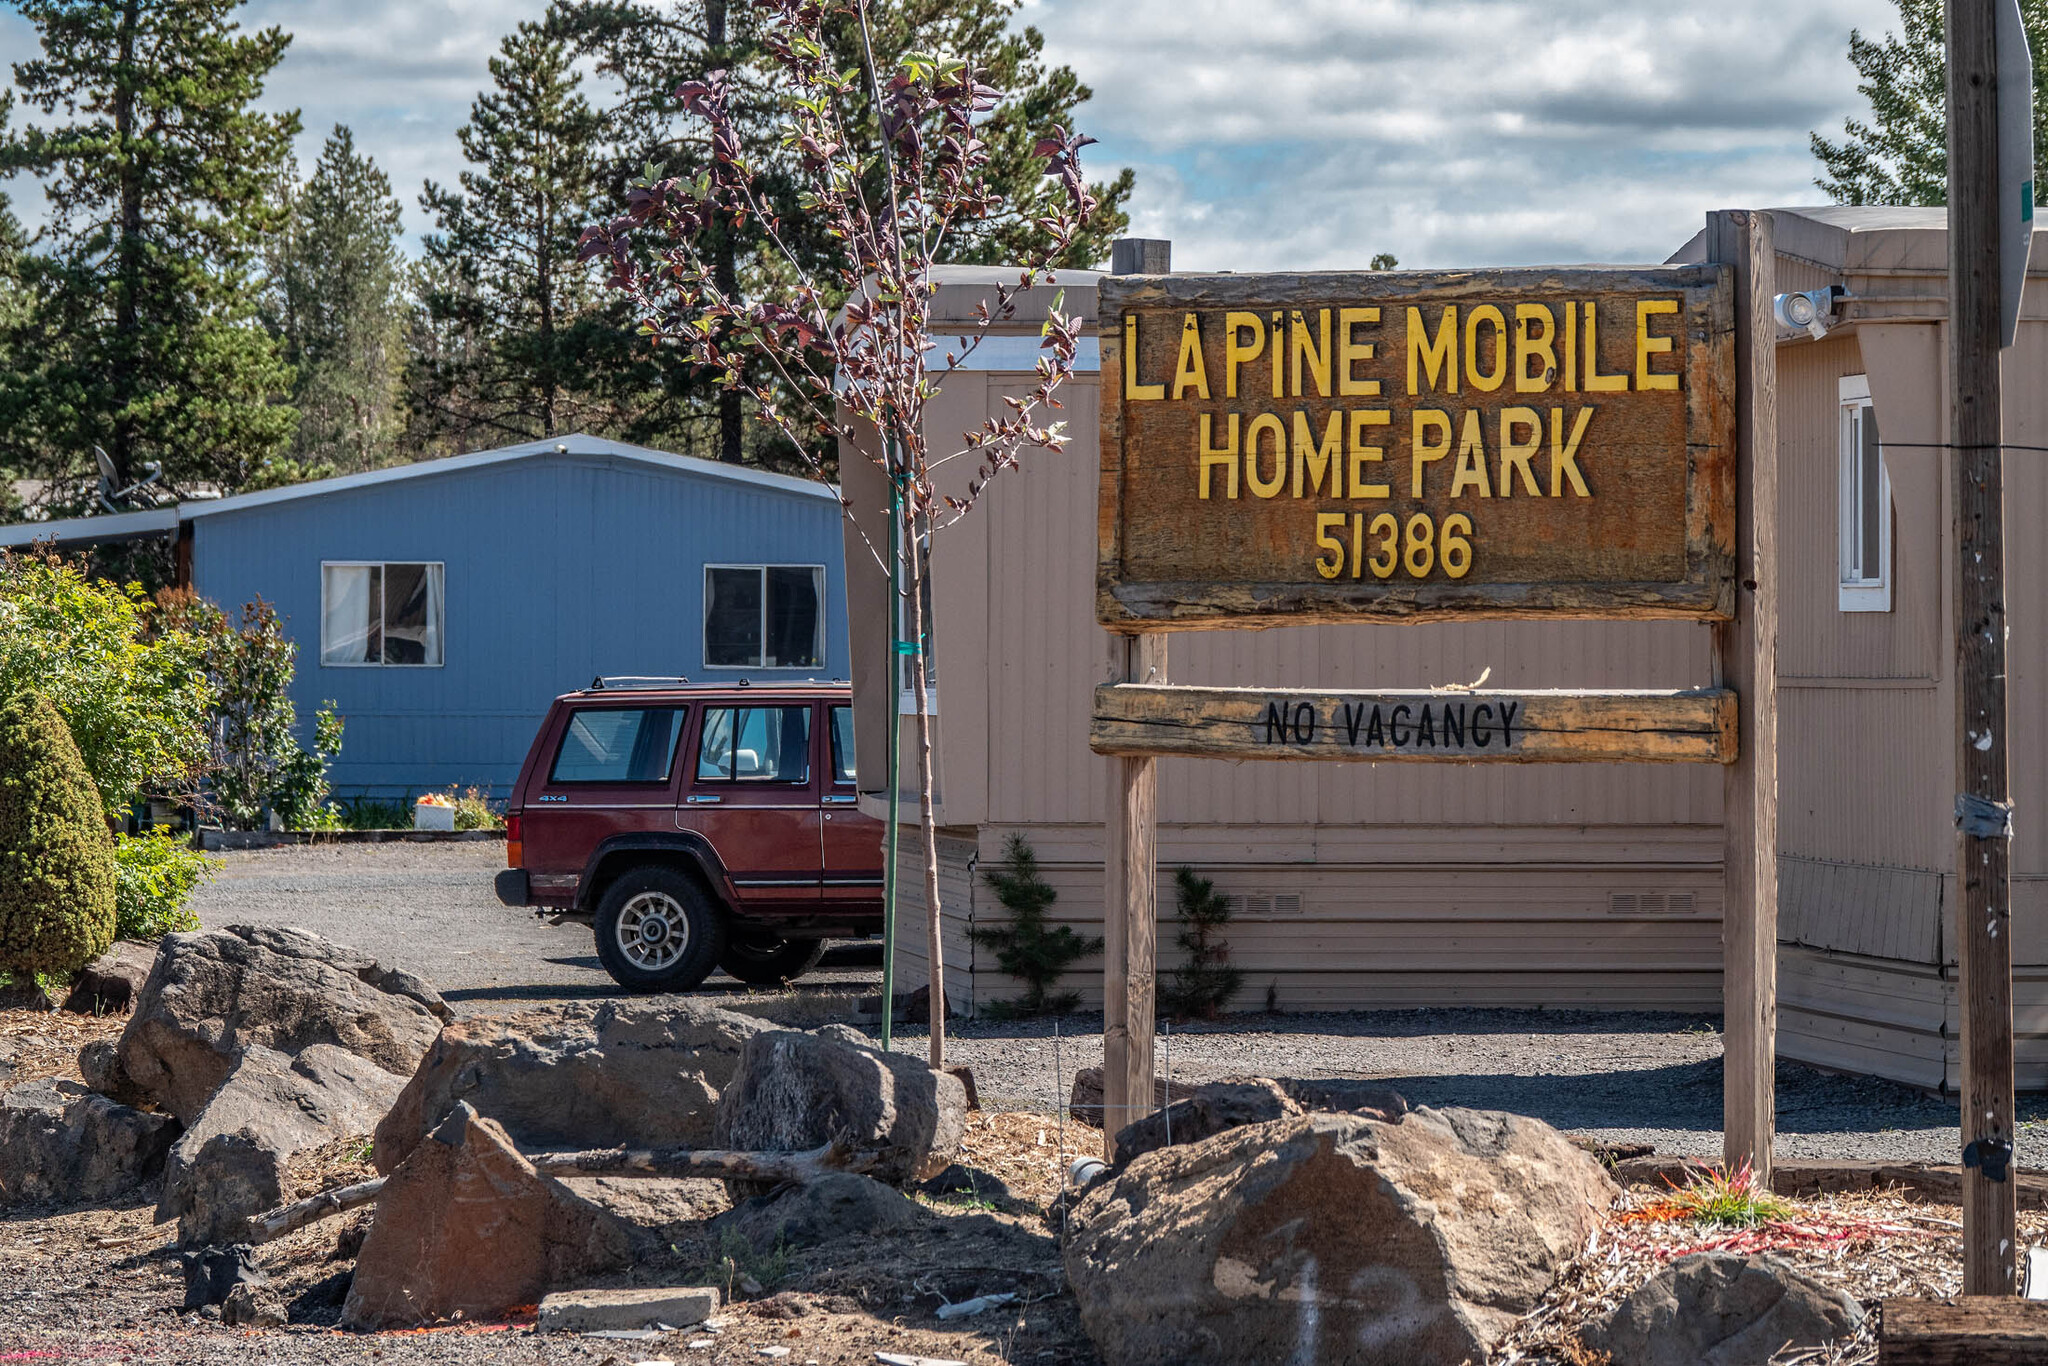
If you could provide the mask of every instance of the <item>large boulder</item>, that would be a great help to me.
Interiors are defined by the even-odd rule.
[[[134,1110],[69,1081],[41,1080],[16,1086],[0,1098],[0,1207],[29,1203],[81,1203],[105,1201],[129,1196],[161,1170],[165,1154],[178,1130],[170,1117]]]
[[[1596,1162],[1540,1121],[1494,1112],[1422,1108],[1392,1122],[1358,1115],[1317,1113],[1232,1129],[1196,1144],[1166,1148],[1139,1158],[1083,1195],[1072,1214],[1063,1260],[1084,1324],[1108,1366],[1307,1361],[1398,1366],[1448,1366],[1483,1360],[1520,1314],[1532,1309],[1620,1192]]]
[[[754,1035],[742,1050],[735,1075],[719,1102],[713,1138],[717,1147],[756,1151],[805,1151],[841,1138],[875,1159],[870,1174],[897,1187],[935,1176],[949,1164],[964,1136],[967,1113],[966,1091],[959,1079],[901,1053],[883,1053],[836,1039],[793,1031],[771,1030]]]
[[[139,996],[155,961],[157,946],[122,939],[84,966],[63,1003],[63,1009],[84,1014],[126,1013]]]
[[[708,1146],[718,1099],[731,1080],[745,1043],[770,1025],[698,1002],[670,1000],[582,1003],[497,1017],[479,1017],[446,1025],[376,1132],[374,1159],[379,1171],[392,1171],[462,1101],[496,1122],[528,1150],[614,1146]]]
[[[526,1162],[502,1128],[460,1101],[451,1113],[392,1173],[378,1199],[374,1221],[360,1249],[340,1324],[347,1329],[375,1330],[418,1326],[460,1314],[471,1319],[499,1317],[514,1306],[536,1304],[548,1292],[624,1266],[631,1259],[631,1240],[617,1221]]]
[[[1673,1261],[1581,1335],[1593,1353],[1604,1353],[1617,1366],[1768,1366],[1784,1348],[1813,1349],[1851,1336],[1861,1324],[1865,1312],[1856,1300],[1803,1274],[1775,1257],[1702,1252]]]
[[[711,1221],[711,1229],[722,1238],[728,1233],[736,1234],[762,1254],[782,1247],[809,1247],[845,1237],[864,1236],[914,1227],[935,1217],[902,1192],[862,1175],[838,1172],[745,1200]]]
[[[190,1125],[232,1070],[243,1048],[256,1045],[294,1055],[315,1044],[332,1044],[401,1076],[410,1075],[450,1013],[440,997],[416,976],[383,966],[358,951],[296,928],[235,926],[223,930],[166,936],[120,1043],[118,1055],[127,1078],[156,1104]]]
[[[233,1243],[250,1237],[248,1220],[281,1204],[293,1194],[286,1189],[286,1169],[293,1155],[338,1138],[367,1134],[384,1115],[404,1084],[400,1078],[338,1047],[316,1043],[294,1058],[259,1045],[245,1048],[238,1066],[171,1150],[156,1220],[178,1219],[181,1244]]]

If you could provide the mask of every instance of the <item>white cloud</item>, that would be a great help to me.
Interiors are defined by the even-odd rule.
[[[1885,29],[1897,18],[1888,0],[1724,0],[1711,11],[1605,0],[1315,0],[1270,7],[1217,0],[1034,0],[1026,14],[1046,34],[1048,55],[1071,66],[1097,93],[1080,122],[1104,144],[1092,150],[1098,168],[1126,162],[1140,168],[1133,227],[1175,240],[1178,266],[1239,269],[1356,266],[1385,249],[1412,266],[1663,258],[1693,233],[1710,207],[1815,201],[1808,133],[1834,129],[1859,103],[1845,53],[1850,28]]]
[[[1890,0],[1722,0],[1708,8],[1629,0],[1029,0],[1021,18],[1045,32],[1049,56],[1072,66],[1097,93],[1079,121],[1104,144],[1090,150],[1095,168],[1137,167],[1134,229],[1175,240],[1177,265],[1237,269],[1355,266],[1386,250],[1413,266],[1660,258],[1685,241],[1710,207],[1815,201],[1807,133],[1834,129],[1860,103],[1845,55],[1848,29],[1882,30],[1897,23]],[[423,179],[452,181],[463,165],[454,139],[505,31],[546,8],[542,0],[256,0],[243,11],[247,26],[283,25],[296,35],[265,104],[303,110],[302,160],[309,164],[331,125],[344,121],[392,176],[413,235],[422,227],[416,201]],[[34,31],[12,11],[0,16],[0,61],[32,52]],[[11,187],[25,218],[36,216],[32,186]]]

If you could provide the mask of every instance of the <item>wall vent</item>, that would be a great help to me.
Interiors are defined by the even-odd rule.
[[[1684,917],[1696,914],[1696,897],[1692,891],[1618,891],[1610,893],[1608,911],[1609,915],[1642,918]]]
[[[1233,918],[1260,918],[1298,916],[1303,912],[1302,898],[1299,893],[1230,893],[1225,896]]]

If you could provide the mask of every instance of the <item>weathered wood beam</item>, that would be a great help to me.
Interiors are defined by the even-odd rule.
[[[1891,1299],[1882,1303],[1878,1366],[2030,1366],[2048,1360],[2048,1302],[2018,1299],[1999,1294],[1944,1299]]]
[[[350,1211],[375,1201],[389,1178],[381,1177],[322,1193],[273,1210],[251,1221],[252,1232],[247,1241],[253,1244],[266,1243],[317,1221]]]
[[[1334,692],[1294,689],[1221,688],[1114,684],[1096,688],[1090,742],[1095,752],[1113,755],[1183,755],[1262,760],[1568,762],[1733,762],[1738,754],[1735,695],[1725,688],[1684,691],[1501,690]]]

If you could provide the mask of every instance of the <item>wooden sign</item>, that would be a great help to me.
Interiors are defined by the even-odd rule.
[[[1665,267],[1243,275],[1104,276],[1098,288],[1103,373],[1098,618],[1124,632],[1362,620],[1533,616],[1730,618],[1734,607],[1733,273],[1723,265]]]
[[[1733,762],[1737,755],[1736,698],[1730,691],[1442,690],[1336,693],[1305,690],[1106,684],[1096,688],[1090,745],[1097,753],[1136,755],[1180,754],[1245,760],[1592,762]]]

